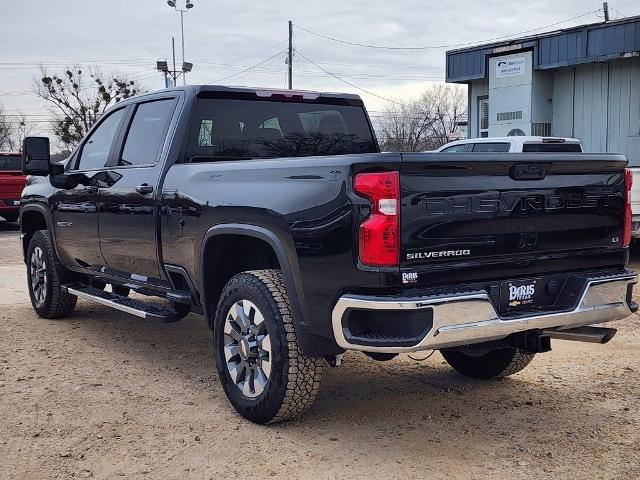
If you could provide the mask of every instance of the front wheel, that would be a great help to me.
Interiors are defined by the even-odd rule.
[[[232,278],[226,286],[219,301],[213,327],[214,349],[218,374],[225,392],[236,411],[249,420],[258,423],[273,423],[294,418],[305,412],[311,405],[318,391],[322,370],[322,359],[303,356],[300,352],[291,313],[291,309],[282,274],[279,270],[259,270],[240,273]]]
[[[524,369],[533,359],[535,354],[525,352],[516,348],[510,348],[478,350],[442,350],[441,353],[448,364],[461,374],[471,378],[482,379],[489,379],[500,378],[512,375]]]
[[[55,263],[54,253],[47,230],[41,230],[34,233],[30,241],[27,253],[27,263],[28,289],[32,305],[37,314],[41,317],[49,319],[66,317],[74,311],[77,297],[62,290],[62,286]]]

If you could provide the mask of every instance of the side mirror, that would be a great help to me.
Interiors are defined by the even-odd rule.
[[[46,176],[50,174],[50,145],[48,137],[25,137],[23,144],[23,172],[25,175]]]

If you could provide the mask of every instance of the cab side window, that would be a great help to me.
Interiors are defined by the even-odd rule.
[[[112,147],[125,113],[125,108],[122,108],[108,115],[90,135],[85,142],[82,148],[76,169],[80,170],[91,170],[105,167],[109,158],[109,154]]]
[[[157,161],[163,146],[176,103],[174,98],[142,103],[137,105],[118,164],[122,166],[137,165],[154,165]]]
[[[490,153],[505,153],[509,152],[510,148],[510,143],[494,143],[484,142],[482,143],[475,143],[473,147],[473,152]]]
[[[459,153],[466,152],[468,147],[468,144],[458,144],[460,145],[455,145],[444,149],[440,152],[453,153]]]

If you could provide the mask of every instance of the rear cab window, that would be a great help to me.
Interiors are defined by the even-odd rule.
[[[198,98],[190,130],[186,159],[191,162],[313,156],[376,153],[378,149],[363,106],[335,100],[330,102],[262,99],[209,98]]]
[[[19,155],[0,155],[0,171],[22,171],[22,157]]]
[[[581,145],[577,143],[523,143],[523,152],[533,153],[534,152],[574,153],[581,153],[582,151]]]

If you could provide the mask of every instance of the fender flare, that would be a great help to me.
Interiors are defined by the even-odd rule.
[[[51,212],[43,205],[30,203],[32,204],[27,204],[21,207],[20,214],[21,245],[23,249],[23,257],[26,261],[26,249],[24,245],[22,236],[24,235],[23,228],[23,216],[25,212],[34,211],[38,212],[44,217],[47,228],[49,232],[56,257],[59,261],[60,256],[58,250],[57,243],[55,240],[55,230],[53,227],[53,221]]]
[[[275,253],[281,268],[285,281],[287,291],[290,301],[293,319],[299,335],[304,344],[305,333],[310,333],[304,319],[304,295],[301,283],[297,259],[290,259],[283,241],[273,231],[258,225],[234,223],[216,225],[208,229],[205,234],[201,245],[198,280],[200,284],[200,291],[204,293],[204,275],[205,245],[212,237],[223,235],[244,235],[262,240],[271,246]],[[202,302],[205,317],[209,319],[208,304],[207,299],[203,297]],[[292,243],[291,248],[295,248]]]

